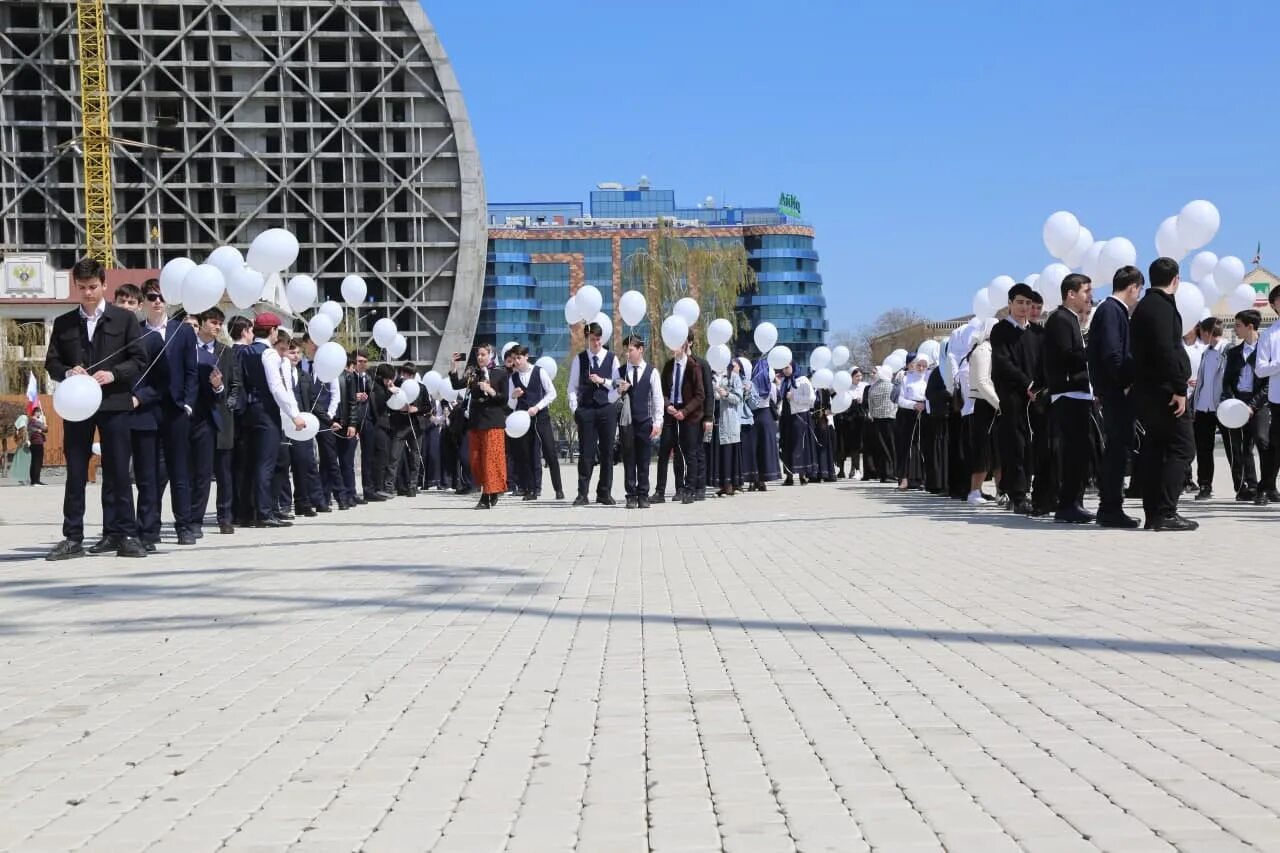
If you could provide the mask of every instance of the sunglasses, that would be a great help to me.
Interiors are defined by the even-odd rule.
[[[160,302],[164,301],[162,294],[156,293],[145,294],[145,299],[150,302]]]

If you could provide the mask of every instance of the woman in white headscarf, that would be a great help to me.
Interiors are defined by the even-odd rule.
[[[900,491],[923,488],[924,474],[924,463],[922,449],[921,421],[925,410],[927,375],[929,362],[927,357],[910,354],[908,358],[905,372],[900,386],[897,404],[898,408],[895,424],[896,474]]]
[[[982,484],[990,473],[999,482],[999,462],[997,452],[995,424],[999,414],[999,400],[991,376],[991,347],[988,337],[995,321],[991,320],[974,329],[967,361],[967,383],[969,398],[965,406],[972,410],[969,420],[970,491],[967,500],[970,505],[977,506],[995,498],[982,492]]]

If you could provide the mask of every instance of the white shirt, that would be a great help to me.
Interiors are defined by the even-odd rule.
[[[652,423],[654,428],[661,429],[663,422],[665,405],[662,396],[661,382],[656,368],[650,378],[649,389],[650,398],[648,402],[649,409],[652,414]],[[647,366],[643,359],[638,365],[627,364],[620,378],[634,385],[644,374]],[[631,422],[631,406],[629,400],[622,406],[621,424],[628,426]]]
[[[197,344],[199,348],[216,356],[216,339],[205,341],[197,335]],[[220,387],[214,391],[215,395],[225,393],[227,385],[225,376],[224,381]]]
[[[88,337],[92,342],[95,332],[97,323],[105,314],[106,301],[102,300],[95,309],[92,315],[86,314],[82,305],[79,310],[81,318],[85,319],[87,328]]]
[[[1125,311],[1127,315],[1131,315],[1132,310],[1127,303],[1117,297],[1113,293],[1106,298],[1117,301],[1122,307]]]
[[[925,392],[927,385],[928,375],[927,371],[910,371],[905,374],[899,393],[898,408],[914,410],[916,405],[926,402]]]
[[[282,413],[291,420],[298,417],[300,413],[291,387],[286,387],[283,368],[284,363],[280,356],[269,342],[264,339],[258,339],[267,344],[267,348],[262,355],[262,362],[268,387],[274,400]]]
[[[144,324],[145,328],[144,331],[157,333],[161,338],[163,340],[167,340],[167,319],[161,321],[160,325],[152,325],[149,320]]]
[[[558,396],[554,384],[547,376],[546,371],[541,371],[541,383],[544,393],[542,400],[528,409],[531,417],[538,412],[547,410]],[[522,387],[527,390],[536,365],[528,364],[525,370],[512,372],[511,376],[513,381],[509,382],[509,393],[508,406],[514,410],[518,400],[513,394],[517,389],[514,380],[517,376]]]
[[[1264,332],[1257,342],[1256,346],[1255,369],[1257,376],[1271,379],[1268,390],[1268,403],[1280,405],[1280,322],[1275,322]]]
[[[578,406],[578,390],[580,386],[580,357],[573,357],[571,364],[567,393],[570,411],[575,413]],[[613,376],[605,378],[604,387],[609,389],[608,401],[613,404],[620,398],[616,388],[616,383],[619,378],[620,361],[615,355],[613,360],[614,367]],[[596,357],[601,365],[610,352],[602,347],[596,354],[586,350],[588,359]]]
[[[682,408],[685,403],[683,396],[683,390],[684,378],[690,366],[690,362],[686,354],[674,360],[672,375],[672,399],[669,401],[678,408]],[[677,375],[679,376],[679,382],[676,381]],[[674,398],[679,397],[678,403]]]
[[[1237,390],[1244,392],[1252,392],[1254,388],[1254,370],[1247,362],[1248,358],[1253,354],[1257,346],[1256,342],[1252,343],[1244,342],[1242,352],[1244,363],[1242,366],[1237,385]]]

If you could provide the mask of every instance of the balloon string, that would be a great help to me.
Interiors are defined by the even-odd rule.
[[[121,348],[85,368],[87,371],[99,366],[119,354],[130,348],[135,343],[143,339],[151,334],[155,334],[156,330],[152,329],[148,329],[143,335]]]
[[[164,343],[161,350],[146,368],[132,387],[135,391],[138,386],[146,377],[149,372],[164,354],[173,339],[166,335]],[[146,334],[151,334],[158,333],[156,329],[149,329]],[[142,340],[143,335],[138,340]]]

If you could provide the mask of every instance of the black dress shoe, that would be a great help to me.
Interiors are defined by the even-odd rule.
[[[143,543],[136,538],[132,537],[126,537],[121,539],[116,553],[118,557],[135,558],[141,558],[146,556],[148,552]],[[194,544],[194,537],[191,537],[191,544]],[[180,536],[179,543],[183,544],[181,538]]]
[[[1032,506],[1030,502],[1024,498],[1011,501],[1009,505],[1010,510],[1016,514],[1025,515],[1029,516],[1032,512]]]
[[[287,521],[291,522],[296,519],[296,514],[284,511],[278,515],[279,520]]]
[[[317,516],[317,510],[308,506],[307,508],[298,509],[294,515],[310,518],[313,518]]]
[[[787,476],[781,485],[786,486],[793,486],[794,484],[793,478],[791,476]]]
[[[219,525],[219,534],[234,534],[235,531],[233,525],[224,523]]]
[[[478,509],[491,509],[492,505],[489,495],[482,494],[477,505],[473,508]]]
[[[762,492],[767,492],[767,487],[765,483],[762,482],[758,484],[757,491]]]
[[[1087,524],[1092,522],[1095,518],[1090,514],[1082,511],[1076,507],[1054,513],[1054,520],[1056,523],[1079,524]]]
[[[364,496],[360,496],[355,499],[355,503],[358,505],[364,505],[368,503],[368,499]]]
[[[189,531],[183,531],[177,535],[177,545],[195,545],[197,542],[196,537]]]
[[[1029,514],[1032,517],[1038,518],[1045,517],[1051,514],[1052,510],[1045,508],[1038,508],[1033,506]]]
[[[204,537],[204,533],[202,525],[195,525],[190,528],[190,531],[194,537],[198,540]]]
[[[1199,524],[1195,520],[1186,519],[1176,514],[1172,516],[1156,520],[1152,528],[1158,532],[1191,531],[1198,530]]]
[[[531,493],[527,493],[523,495],[521,501],[536,501],[539,497],[535,494]]]
[[[1256,495],[1255,489],[1245,487],[1237,492],[1236,499],[1237,502],[1252,502]]]
[[[707,499],[707,495],[705,489],[700,489],[694,493],[694,501],[704,501]]]
[[[81,540],[65,539],[60,542],[47,554],[45,559],[49,561],[56,561],[84,557],[86,553]]]
[[[611,495],[607,495],[597,499],[597,503],[607,506],[616,506],[616,501]]]
[[[366,493],[363,502],[382,502],[387,500],[387,498],[378,493]]]
[[[1194,500],[1199,501],[1206,500],[1212,498],[1213,494],[1212,488],[1208,487],[1202,487],[1196,494]]]
[[[650,503],[655,504],[661,504],[666,502],[665,496],[663,494],[655,492],[649,499]]]
[[[103,536],[99,541],[85,550],[90,554],[97,555],[107,553],[112,553],[118,550],[119,546],[119,539],[114,536]]]
[[[1112,514],[1110,513],[1099,513],[1096,518],[1096,522],[1099,527],[1107,528],[1126,529],[1135,529],[1139,527],[1140,523],[1137,519],[1127,515],[1122,512]]]
[[[489,497],[491,507],[495,507],[499,500],[500,495],[497,493],[491,493]]]
[[[147,553],[155,553],[157,550],[157,544],[152,542],[146,542],[142,544]]]
[[[329,505],[325,504],[315,507],[314,510],[317,513],[328,513],[332,512],[332,508]]]
[[[344,511],[349,510],[353,507],[349,504],[345,503],[339,503],[337,507],[338,511]]]
[[[589,502],[587,497],[584,495],[578,495],[574,500],[572,505],[575,507],[583,506],[587,506]]]
[[[555,500],[564,500],[565,496],[563,490],[555,490]]]
[[[1266,506],[1269,502],[1267,495],[1264,491],[1259,490],[1255,493],[1253,503],[1258,506]]]
[[[690,493],[686,492],[681,497],[680,502],[683,504],[693,504],[695,500],[694,496]]]
[[[630,496],[626,497],[625,508],[628,509],[634,509],[638,508],[637,498]]]
[[[642,496],[637,499],[638,508],[650,508],[650,502],[648,498]]]
[[[292,522],[286,520],[281,518],[273,518],[275,517],[261,520],[260,526],[264,528],[283,528],[292,526]]]

